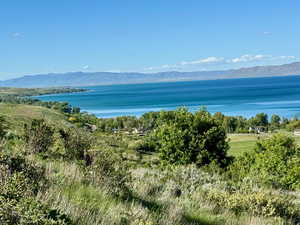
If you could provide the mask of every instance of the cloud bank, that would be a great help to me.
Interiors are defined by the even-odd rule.
[[[246,54],[238,57],[230,58],[212,56],[195,60],[189,61],[183,61],[173,64],[165,64],[160,66],[156,66],[148,67],[144,68],[143,71],[154,72],[160,71],[175,70],[187,70],[191,69],[204,70],[208,67],[216,66],[243,65],[247,63],[251,63],[266,62],[264,63],[273,62],[278,62],[276,61],[284,62],[288,61],[299,60],[300,59],[295,56],[278,56],[258,54],[254,55],[250,54]]]

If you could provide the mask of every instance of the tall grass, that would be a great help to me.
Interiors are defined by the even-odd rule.
[[[49,178],[53,180],[53,184],[47,192],[39,195],[39,199],[73,218],[74,222],[79,225],[98,224],[102,225],[111,224],[121,225],[125,224],[136,225],[193,225],[219,225],[223,224],[234,225],[238,225],[242,224],[249,225],[284,225],[293,224],[292,222],[276,216],[267,217],[259,216],[247,212],[243,212],[238,215],[228,209],[217,207],[215,203],[209,201],[205,201],[201,193],[197,188],[193,188],[193,176],[202,176],[200,186],[208,188],[212,185],[218,187],[222,187],[223,183],[218,177],[210,177],[208,173],[196,170],[192,172],[182,171],[182,168],[172,172],[178,178],[178,174],[182,174],[180,178],[186,183],[181,184],[173,180],[171,172],[163,172],[159,170],[140,168],[132,170],[133,178],[131,186],[132,194],[126,198],[117,198],[111,195],[107,186],[97,186],[85,183],[80,169],[78,164],[59,161],[51,162],[46,163]],[[183,176],[189,177],[183,180]]]

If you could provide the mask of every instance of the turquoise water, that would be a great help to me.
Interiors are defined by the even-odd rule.
[[[186,106],[192,111],[198,110],[200,106],[206,106],[209,112],[221,112],[227,115],[241,115],[247,117],[253,116],[261,111],[270,115],[275,113],[281,116],[287,117],[300,116],[300,76],[290,76],[288,77],[253,78],[201,81],[177,82],[163,83],[137,84],[101,86],[87,87],[90,91],[87,92],[51,95],[37,97],[38,99],[46,101],[68,101],[71,105],[80,107],[84,111],[92,113],[99,117],[112,117],[124,115],[134,115],[139,116],[146,112],[152,111],[167,110],[175,109],[180,106]]]

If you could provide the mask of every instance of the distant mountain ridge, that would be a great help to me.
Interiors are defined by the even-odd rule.
[[[168,72],[150,73],[136,73],[138,72],[126,73],[100,72],[80,72],[58,73],[34,75],[30,75],[4,81],[0,81],[0,87],[60,87],[65,86],[73,87],[80,86],[94,86],[99,85],[141,83],[177,81],[204,80],[225,79],[258,77],[279,76],[300,75],[300,62],[296,62],[288,64],[272,66],[259,66],[246,68],[226,70],[214,71],[183,72],[172,71]]]

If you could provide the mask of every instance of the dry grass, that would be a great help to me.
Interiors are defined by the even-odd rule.
[[[19,104],[6,104],[0,103],[0,116],[4,116],[5,120],[9,122],[11,131],[12,130],[19,131],[23,128],[23,124],[28,122],[33,119],[43,119],[49,123],[50,124],[52,124],[56,126],[68,126],[68,122],[66,121],[66,117],[62,114],[54,110],[49,109],[44,107],[27,105]]]
[[[159,170],[140,168],[132,170],[133,180],[131,184],[132,195],[127,199],[119,199],[110,195],[108,190],[104,187],[85,184],[82,179],[82,175],[77,164],[57,161],[55,162],[46,162],[47,172],[48,176],[56,181],[46,193],[39,195],[39,199],[73,218],[75,223],[81,225],[109,225],[113,224],[120,225],[126,224],[131,225],[221,225],[286,225],[290,224],[282,219],[273,217],[268,218],[256,216],[245,213],[238,216],[231,212],[225,209],[217,209],[214,204],[204,201],[198,192],[194,191],[190,193],[183,191],[180,195],[176,195],[176,188],[179,186],[170,179],[161,179],[165,176]],[[203,182],[210,178],[203,178]]]

